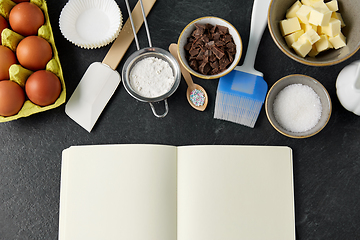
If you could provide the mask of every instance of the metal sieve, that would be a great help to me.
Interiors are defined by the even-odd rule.
[[[126,90],[131,96],[140,101],[144,102],[148,102],[152,110],[153,114],[157,117],[161,118],[166,116],[169,110],[168,106],[167,99],[170,96],[175,92],[179,85],[181,78],[181,74],[180,67],[178,63],[174,57],[167,51],[156,47],[152,47],[152,45],[149,30],[147,23],[145,14],[143,9],[142,0],[139,0],[140,2],[144,20],[144,23],[146,30],[149,43],[149,47],[141,49],[140,48],[135,29],[129,5],[128,0],[125,0],[134,35],[137,48],[137,51],[132,54],[126,61],[124,65],[122,70],[122,74],[123,84]],[[175,82],[170,90],[166,93],[158,97],[150,98],[142,96],[135,92],[130,83],[130,74],[133,67],[140,61],[149,57],[155,57],[164,61],[168,63],[172,70],[175,78]],[[164,101],[165,107],[165,111],[162,115],[157,114],[153,103],[163,101]]]

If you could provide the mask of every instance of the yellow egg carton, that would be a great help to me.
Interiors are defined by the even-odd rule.
[[[58,99],[52,104],[44,107],[36,105],[26,98],[26,100],[21,110],[15,115],[7,117],[0,116],[0,122],[5,122],[28,116],[37,113],[52,109],[57,107],[64,103],[66,99],[66,88],[62,70],[57,50],[55,44],[54,37],[49,18],[47,5],[45,0],[30,0],[30,2],[35,4],[43,11],[45,19],[45,24],[38,29],[38,36],[43,38],[49,42],[53,51],[53,57],[47,64],[45,69],[55,74],[61,82],[62,90]],[[18,64],[13,64],[9,69],[10,80],[18,83],[22,87],[24,88],[26,80],[33,72],[25,68]],[[15,52],[18,43],[25,37],[9,29],[4,29],[1,34],[2,45],[6,46]],[[0,15],[1,15],[8,20],[10,11],[17,4],[9,0],[0,0]]]

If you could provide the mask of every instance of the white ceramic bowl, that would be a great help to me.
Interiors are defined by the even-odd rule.
[[[99,48],[104,46],[110,43],[117,38],[122,27],[122,15],[120,9],[114,0],[75,0],[77,1],[69,0],[60,13],[59,23],[60,29],[65,38],[77,46],[88,49]]]
[[[200,78],[205,79],[216,79],[221,77],[227,74],[237,66],[239,61],[241,57],[243,47],[242,42],[240,35],[235,27],[227,21],[217,17],[208,16],[210,17],[203,17],[196,19],[191,22],[184,28],[179,37],[178,42],[178,49],[179,59],[182,65],[193,75]],[[214,26],[217,25],[224,26],[228,28],[236,46],[236,52],[234,60],[230,66],[224,71],[218,74],[214,75],[204,75],[199,72],[195,71],[190,67],[186,58],[186,52],[184,48],[188,41],[189,37],[196,28],[194,23],[203,24],[210,24]]]
[[[298,74],[294,74],[282,78],[275,83],[268,92],[265,102],[265,109],[267,117],[272,126],[279,132],[284,135],[288,137],[295,138],[305,138],[310,137],[318,133],[325,127],[329,120],[331,115],[332,109],[332,105],[330,97],[327,91],[323,85],[315,79],[308,76]],[[294,84],[301,84],[306,85],[312,88],[319,97],[321,102],[322,110],[321,115],[319,120],[315,126],[309,130],[302,132],[293,132],[288,130],[281,125],[277,121],[274,113],[273,108],[274,101],[281,90],[288,86]]]

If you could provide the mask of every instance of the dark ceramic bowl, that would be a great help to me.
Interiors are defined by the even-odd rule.
[[[295,138],[305,138],[310,137],[318,133],[325,127],[329,120],[331,115],[332,109],[332,105],[330,97],[327,91],[323,85],[319,82],[313,78],[303,75],[298,74],[294,74],[282,78],[275,83],[268,92],[265,102],[265,109],[267,117],[272,126],[279,132],[284,135],[288,137]],[[293,132],[286,129],[277,121],[274,113],[273,108],[274,101],[281,90],[288,86],[294,84],[299,84],[306,85],[312,88],[316,93],[319,96],[322,108],[321,116],[319,120],[316,125],[312,128],[306,131],[302,132]]]
[[[281,33],[279,22],[285,18],[286,11],[297,1],[295,0],[272,0],[270,4],[268,15],[268,27],[271,35],[274,41],[281,51],[294,60],[307,65],[314,66],[328,66],[337,64],[349,58],[359,50],[360,46],[360,16],[359,12],[360,8],[360,0],[338,0],[339,10],[346,25],[342,30],[342,32],[346,38],[347,46],[336,50],[332,49],[325,51],[314,57],[308,57],[303,58],[297,55],[294,50],[287,45],[284,38]]]

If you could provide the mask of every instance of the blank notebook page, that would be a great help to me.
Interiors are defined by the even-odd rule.
[[[201,147],[197,146],[196,150],[190,147],[178,147],[178,240],[290,240],[295,239],[295,228],[293,182],[292,150],[288,147],[226,146],[205,146],[202,152]]]

